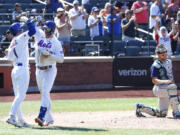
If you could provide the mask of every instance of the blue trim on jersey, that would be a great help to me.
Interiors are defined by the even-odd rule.
[[[28,34],[30,37],[36,33],[36,31],[34,23],[33,23],[29,21],[28,23],[27,21],[28,30],[29,30]]]
[[[166,71],[165,67],[161,66],[158,68],[153,65],[151,67],[151,77],[158,77],[156,78],[164,80],[169,79],[167,75],[167,71]]]
[[[18,57],[18,56],[16,52],[15,47],[13,50],[14,54],[16,57],[17,59]]]
[[[151,77],[155,77],[159,78],[160,76],[159,69],[153,66],[151,66]]]

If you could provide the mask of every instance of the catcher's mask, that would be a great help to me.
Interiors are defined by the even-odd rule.
[[[162,44],[161,44],[157,46],[155,51],[157,55],[158,54],[167,53],[167,48]]]

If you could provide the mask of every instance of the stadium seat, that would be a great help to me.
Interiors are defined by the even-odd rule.
[[[17,3],[32,3],[32,0],[16,0]]]
[[[9,25],[0,25],[0,35],[5,35],[6,32],[9,27]]]
[[[4,0],[4,3],[11,4],[15,4],[16,2],[16,0]]]
[[[153,55],[155,54],[156,42],[155,40],[148,40],[150,41],[145,41],[144,45],[142,47],[142,52],[140,53],[142,56]]]
[[[41,4],[36,4],[38,3],[34,4],[36,3],[32,3],[28,5],[30,6],[29,7],[32,9],[33,8],[40,10],[41,8],[41,11],[44,7],[45,9],[45,5]]]
[[[125,56],[125,50],[126,42],[125,41],[121,41],[117,42],[115,41],[113,45],[113,54],[116,55],[121,56]]]
[[[129,41],[128,41],[125,47],[125,55],[128,56],[140,56],[140,54],[143,43],[137,40],[131,40]]]
[[[113,40],[121,41],[122,39],[121,35],[114,35],[113,38]]]
[[[104,36],[97,36],[92,39],[95,41],[103,41],[104,40]]]

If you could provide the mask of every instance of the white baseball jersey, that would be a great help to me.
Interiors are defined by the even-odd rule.
[[[16,37],[13,38],[8,49],[8,54],[7,59],[14,62],[13,63],[15,66],[18,63],[22,63],[24,67],[25,66],[28,66],[29,64],[29,59],[28,61],[29,56],[28,43],[29,38],[30,38],[28,34],[28,32],[25,32],[21,34]]]
[[[53,38],[45,38],[45,36],[44,32],[40,29],[36,27],[36,32],[34,36],[35,38],[35,58],[36,66],[41,66],[56,65],[56,62],[62,63],[64,59],[64,55],[61,43],[60,43],[54,35]],[[43,52],[45,51],[50,52],[51,56],[50,58],[43,60]]]
[[[160,34],[156,34],[158,35],[155,35],[155,38],[157,42],[157,44],[163,44],[167,49],[167,55],[170,56],[172,55],[171,42],[172,37],[173,39],[173,35],[172,34],[168,34],[165,36],[161,36]]]

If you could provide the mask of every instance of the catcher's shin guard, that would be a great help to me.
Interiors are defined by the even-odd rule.
[[[172,84],[168,85],[168,91],[169,97],[169,101],[173,111],[173,115],[174,115],[178,112],[179,112],[178,106],[179,104],[179,99],[177,93],[177,86],[175,84]]]
[[[156,116],[159,117],[166,117],[167,115],[168,110],[166,110],[160,111],[156,109]]]
[[[141,114],[144,113],[148,114],[152,116],[156,116],[156,109],[146,106],[142,104],[136,104],[136,116],[139,117],[143,117],[145,116]]]

